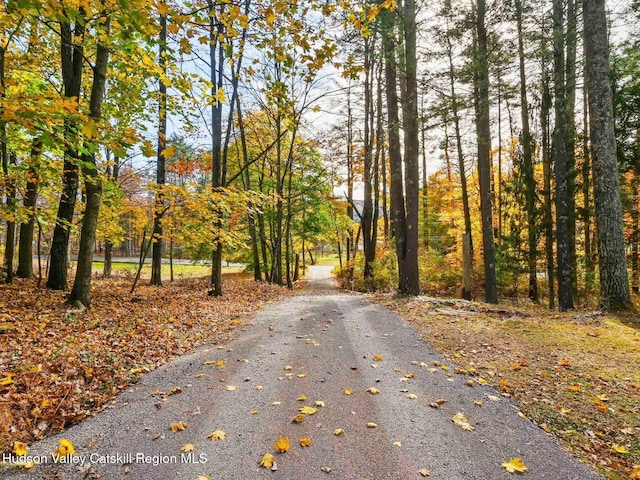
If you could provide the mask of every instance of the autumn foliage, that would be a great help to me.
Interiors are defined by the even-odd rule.
[[[119,279],[97,281],[93,308],[86,312],[71,309],[65,305],[65,293],[38,288],[30,281],[17,281],[0,289],[0,452],[9,452],[15,440],[30,444],[35,440],[62,430],[103,409],[117,394],[144,374],[164,364],[171,358],[188,352],[205,343],[215,343],[241,324],[244,317],[289,291],[285,289],[245,280],[239,276],[227,281],[228,295],[213,299],[201,293],[209,287],[205,281],[189,280],[167,285],[159,295],[156,288],[145,285],[138,286],[134,298],[128,295],[130,282]]]

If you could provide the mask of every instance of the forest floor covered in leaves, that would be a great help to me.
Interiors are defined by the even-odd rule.
[[[292,293],[284,288],[254,282],[244,275],[225,275],[225,296],[217,298],[207,296],[209,285],[205,280],[190,279],[172,283],[167,282],[161,289],[141,283],[132,296],[129,292],[132,282],[124,277],[94,281],[92,308],[85,312],[75,311],[65,304],[66,293],[37,287],[33,281],[17,280],[12,284],[0,286],[0,453],[11,451],[14,441],[29,443],[65,428],[101,411],[126,387],[138,381],[141,376],[179,355],[185,354],[206,343],[215,343],[228,339],[243,321],[264,306]]]
[[[627,319],[599,313],[559,313],[539,310],[513,309],[470,302],[422,297],[410,299],[387,295],[374,295],[373,299],[402,317],[418,329],[427,341],[458,366],[450,375],[473,375],[477,381],[489,384],[518,403],[522,412],[544,430],[553,434],[567,447],[588,463],[594,464],[610,479],[640,479],[640,344],[640,327]]]

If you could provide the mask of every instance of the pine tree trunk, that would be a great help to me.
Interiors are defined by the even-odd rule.
[[[572,310],[574,306],[571,270],[570,235],[569,222],[570,218],[569,209],[569,179],[570,175],[566,147],[567,103],[566,105],[564,29],[563,0],[553,0],[553,19],[554,23],[553,34],[554,58],[554,95],[555,122],[553,138],[553,145],[556,187],[556,235],[557,257],[558,293],[559,307],[561,311]]]
[[[576,192],[575,182],[576,174],[576,162],[575,158],[576,136],[575,108],[576,100],[576,56],[577,34],[577,7],[576,0],[567,0],[567,7],[566,58],[565,75],[566,109],[566,150],[567,160],[568,230],[571,283],[574,299],[578,293],[577,270],[576,237],[576,204],[575,200]]]
[[[553,225],[551,185],[552,179],[552,162],[550,150],[550,133],[549,120],[551,105],[551,98],[549,86],[549,80],[547,72],[543,72],[541,89],[542,91],[542,100],[540,122],[541,120],[542,152],[543,175],[544,185],[544,218],[543,222],[545,231],[545,250],[548,286],[548,301],[549,309],[555,309],[555,282]]]
[[[525,197],[527,221],[527,253],[529,284],[528,297],[534,302],[538,303],[537,264],[537,232],[535,203],[536,197],[536,184],[533,167],[533,156],[532,141],[529,123],[529,111],[527,91],[523,34],[522,27],[522,0],[516,0],[515,4],[517,21],[520,88],[522,131],[523,163],[523,174],[525,186]]]
[[[485,23],[485,0],[477,0],[476,24],[477,40],[477,50],[476,97],[475,101],[478,114],[476,124],[478,148],[478,170],[480,190],[485,281],[485,302],[490,303],[498,303],[495,256],[494,233],[492,207],[490,148],[489,86],[487,39]]]
[[[624,310],[633,308],[630,295],[623,228],[623,216],[616,153],[616,143],[614,127],[612,92],[610,81],[609,48],[607,33],[607,23],[604,0],[585,0],[583,4],[584,28],[586,59],[586,84],[588,91],[590,122],[590,132],[593,156],[595,214],[598,247],[600,278],[600,300],[601,308],[609,310]]]

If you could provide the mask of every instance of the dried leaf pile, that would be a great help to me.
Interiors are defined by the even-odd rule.
[[[184,354],[206,343],[216,343],[242,324],[242,318],[258,310],[262,306],[290,293],[284,288],[255,283],[241,276],[229,275],[225,277],[225,295],[217,298],[207,296],[208,283],[196,280],[168,283],[162,288],[140,285],[132,298],[129,294],[130,283],[122,279],[96,280],[91,309],[85,312],[70,309],[65,303],[65,293],[35,288],[34,282],[18,280],[13,284],[0,286],[0,453],[11,451],[14,440],[30,444],[38,439],[61,430],[105,408],[116,395],[143,375],[165,363],[173,357]]]
[[[472,302],[424,298],[406,299],[378,295],[374,299],[401,316],[418,328],[426,340],[458,366],[455,373],[471,376],[469,383],[491,384],[504,396],[512,397],[519,404],[521,411],[541,428],[555,435],[567,447],[598,469],[609,479],[640,479],[640,346],[640,328],[627,320],[597,313],[557,313],[542,309],[518,310]],[[509,471],[521,472],[519,464],[513,460],[502,465]]]

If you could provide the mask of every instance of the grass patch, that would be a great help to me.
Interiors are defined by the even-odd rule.
[[[451,301],[444,305],[434,298],[402,299],[379,295],[376,300],[415,326],[427,341],[460,367],[474,367],[477,375],[485,379],[504,395],[515,399],[524,414],[544,430],[553,434],[568,448],[611,480],[628,479],[635,470],[640,471],[640,424],[640,329],[624,319],[608,315],[577,313],[560,314],[546,311],[514,310],[474,303]]]
[[[211,274],[211,265],[181,264],[174,264],[173,268],[174,272],[174,279],[189,279],[209,277]],[[133,279],[137,271],[138,267],[138,263],[117,262],[113,262],[112,266],[113,276],[122,276]],[[151,275],[151,263],[145,263],[140,274],[142,279],[150,279]],[[228,267],[223,264],[222,270],[222,274],[239,273],[243,271],[243,267]],[[101,275],[103,271],[104,265],[103,261],[93,261],[93,270],[95,274]],[[162,263],[162,275],[163,279],[170,279],[170,265]]]

